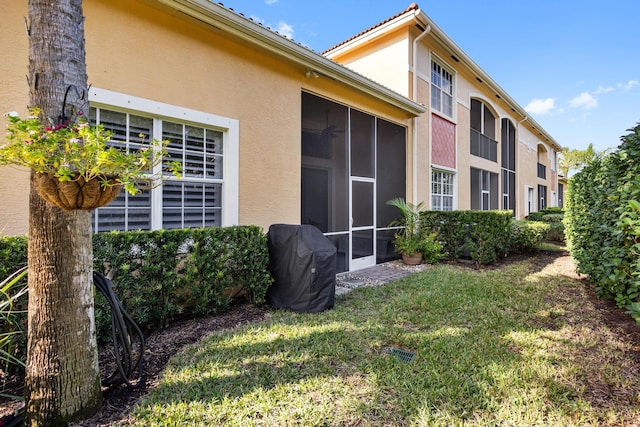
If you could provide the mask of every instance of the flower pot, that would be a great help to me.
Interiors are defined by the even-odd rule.
[[[80,175],[70,181],[61,181],[55,176],[50,174],[34,173],[34,186],[39,195],[46,201],[59,207],[66,210],[91,210],[108,204],[114,200],[121,189],[121,185],[117,184],[116,177],[112,177],[98,178],[86,181]],[[103,186],[102,182],[106,179],[110,185]]]
[[[421,264],[423,259],[423,255],[422,252],[416,252],[415,254],[409,255],[403,253],[402,255],[402,259],[405,265],[417,265]]]

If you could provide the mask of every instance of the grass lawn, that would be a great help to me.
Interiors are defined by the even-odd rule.
[[[583,284],[562,274],[557,264],[551,263],[543,268],[529,260],[482,271],[451,265],[438,265],[399,281],[376,288],[361,288],[337,300],[335,309],[319,314],[298,314],[275,310],[268,319],[230,332],[215,334],[178,354],[168,366],[157,388],[143,399],[127,421],[133,425],[266,426],[412,426],[501,425],[520,426],[629,425],[640,421],[640,396],[637,366],[630,347],[600,321],[598,312],[588,301]],[[392,347],[415,353],[415,360],[407,363],[388,353]]]

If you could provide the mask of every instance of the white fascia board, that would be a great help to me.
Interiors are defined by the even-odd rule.
[[[415,102],[315,52],[295,42],[220,5],[208,0],[155,0],[158,2],[183,13],[206,24],[219,29],[245,41],[260,47],[280,57],[285,58],[306,68],[311,69],[321,75],[337,80],[354,88],[384,101],[414,116],[424,113],[427,108],[423,105]]]
[[[373,40],[379,36],[395,30],[396,28],[405,27],[407,23],[415,20],[414,12],[410,12],[402,15],[394,19],[368,31],[327,51],[324,56],[329,58],[333,58],[345,51],[349,51],[353,48]]]

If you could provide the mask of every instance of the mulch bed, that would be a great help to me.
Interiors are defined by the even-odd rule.
[[[147,339],[144,358],[145,380],[133,387],[121,386],[103,390],[103,407],[96,415],[89,419],[73,425],[77,427],[95,427],[110,426],[127,418],[130,411],[142,396],[157,385],[159,378],[169,359],[185,346],[197,342],[213,332],[231,329],[244,324],[261,320],[268,316],[270,308],[244,304],[233,307],[227,312],[203,319],[197,319],[183,322],[163,331],[151,334]],[[632,352],[636,360],[640,365],[640,328],[632,318],[612,302],[598,299],[591,284],[585,279],[576,274],[574,265],[568,253],[544,252],[535,257],[535,263],[541,268],[555,261],[561,263],[565,275],[584,282],[590,302],[601,314],[608,327],[624,340],[632,345]],[[112,357],[107,348],[100,350],[100,363],[103,370],[111,369]],[[0,400],[0,417],[16,409],[18,404]],[[509,257],[488,268],[500,268],[510,263],[522,260],[522,257]],[[4,390],[5,393],[21,394],[21,379],[15,379],[13,390]],[[469,264],[468,268],[476,268]]]
[[[103,405],[100,411],[91,418],[72,425],[79,427],[98,427],[109,426],[127,417],[128,413],[137,402],[139,398],[157,385],[159,378],[169,359],[185,346],[195,343],[214,332],[232,329],[242,325],[264,319],[269,313],[269,307],[260,307],[249,304],[243,304],[232,307],[229,311],[206,318],[186,321],[175,325],[166,330],[153,333],[146,338],[144,358],[144,380],[131,387],[125,385],[109,388],[103,387]],[[109,376],[114,370],[115,364],[109,348],[100,348],[99,355],[102,377]],[[23,378],[13,378],[5,386],[3,393],[18,395],[22,393]],[[19,409],[23,403],[0,400],[0,417],[10,414]]]

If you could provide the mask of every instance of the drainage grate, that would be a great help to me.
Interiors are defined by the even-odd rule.
[[[396,348],[391,348],[387,353],[395,356],[401,361],[406,363],[411,362],[415,359],[416,355],[415,353],[408,351]]]

